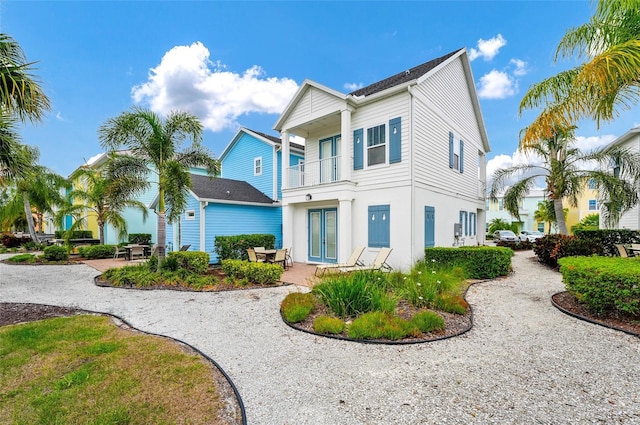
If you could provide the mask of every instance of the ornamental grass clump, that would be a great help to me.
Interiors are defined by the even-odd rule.
[[[315,296],[310,293],[304,293],[294,292],[287,295],[281,304],[281,312],[286,321],[290,323],[297,323],[305,320],[315,307]]]
[[[360,315],[350,324],[347,331],[349,337],[355,339],[380,339],[397,340],[412,336],[417,337],[422,333],[415,325],[404,319],[385,312],[374,311]]]
[[[435,300],[434,305],[437,309],[445,312],[458,314],[461,315],[465,314],[469,308],[469,304],[462,296],[453,294],[442,294]]]
[[[445,322],[443,318],[435,312],[429,311],[425,311],[418,313],[413,316],[410,323],[424,333],[428,333],[431,332],[445,329]]]
[[[31,264],[35,263],[35,256],[32,254],[25,253],[23,254],[19,254],[9,258],[8,257],[6,261],[10,262],[19,263],[24,263]]]
[[[314,331],[319,333],[332,334],[339,334],[343,332],[345,328],[345,322],[338,318],[326,316],[319,316],[314,320],[313,327]]]
[[[342,318],[355,317],[363,313],[374,311],[391,313],[394,311],[396,302],[385,290],[384,276],[380,273],[362,272],[355,272],[328,276],[315,286],[312,291],[319,299],[325,305],[335,314]]]
[[[435,259],[428,261],[419,261],[412,269],[408,276],[403,277],[403,286],[400,290],[408,301],[415,306],[420,308],[431,307],[438,307],[438,303],[442,303],[442,299],[461,294],[465,283],[465,278],[463,269],[458,267],[448,268],[440,267]]]

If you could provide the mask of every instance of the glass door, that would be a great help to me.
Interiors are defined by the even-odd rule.
[[[326,263],[333,263],[337,262],[337,233],[338,229],[337,216],[337,209],[319,209],[309,210],[308,223],[309,221],[309,235],[308,240],[309,244],[308,251],[308,257],[309,261]]]

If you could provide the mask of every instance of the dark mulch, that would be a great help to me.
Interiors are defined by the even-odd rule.
[[[74,308],[34,304],[18,303],[0,303],[0,326],[46,319],[50,318],[71,316],[77,314],[87,313],[86,311]]]
[[[584,305],[579,302],[575,296],[567,292],[562,292],[552,296],[553,301],[560,307],[583,319],[590,321],[615,329],[622,330],[626,332],[640,336],[640,317],[610,313],[598,315],[588,310]]]

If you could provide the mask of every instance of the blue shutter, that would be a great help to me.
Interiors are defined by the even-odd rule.
[[[460,231],[462,234],[464,224],[463,217],[463,211],[459,211],[459,217]]]
[[[424,247],[435,247],[435,207],[425,206],[425,238]]]
[[[399,117],[393,119],[389,121],[389,144],[390,142],[389,151],[389,162],[394,163],[401,162],[401,118]]]
[[[469,229],[470,229],[468,216],[468,212],[464,212],[465,226],[465,236],[468,236],[469,234]]]
[[[368,247],[390,247],[390,205],[379,205],[377,206],[368,206]]]
[[[454,158],[453,139],[453,133],[451,132],[449,132],[449,168],[453,168],[454,164]]]
[[[459,165],[459,172],[462,173],[463,173],[464,169],[464,143],[461,139],[460,142],[460,146]]]
[[[363,129],[358,129],[353,132],[353,152],[354,150],[353,169],[355,170],[359,170],[363,169],[363,151],[364,147],[363,138]]]

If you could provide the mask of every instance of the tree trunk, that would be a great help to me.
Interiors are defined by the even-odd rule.
[[[104,245],[105,241],[104,240],[104,222],[100,221],[98,222],[99,232],[99,236],[100,244],[103,245]]]
[[[30,203],[26,191],[23,195],[23,204],[29,231],[32,241],[36,243],[40,243],[35,230],[35,226]]]
[[[160,212],[159,210],[158,214],[157,227],[157,245],[158,265],[160,265],[164,260],[166,253],[166,220],[164,211]]]
[[[564,214],[563,204],[562,203],[562,199],[554,199],[553,201],[555,216],[556,214],[556,221],[558,228],[558,232],[564,235],[568,235]]]

